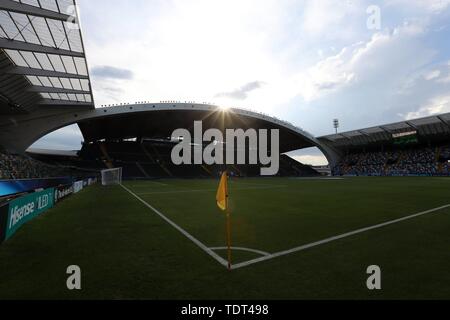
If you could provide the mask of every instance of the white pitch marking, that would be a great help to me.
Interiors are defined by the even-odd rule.
[[[266,253],[264,251],[264,257],[258,258],[234,265],[232,265],[232,269],[234,270],[249,266],[257,263],[266,261],[283,256],[302,251],[324,244],[332,242],[358,234],[377,229],[428,214],[445,209],[450,207],[450,204],[432,209],[408,216],[376,225],[360,229],[343,234],[305,245],[284,251],[272,254]],[[214,252],[212,248],[209,248],[165,216],[159,211],[142,199],[137,195],[123,185],[120,186],[122,187],[137,199],[157,214],[163,219],[188,238],[204,251],[225,267],[228,267],[228,262]],[[215,248],[218,250],[222,248]]]
[[[218,190],[216,189],[191,189],[189,190],[185,190],[165,191],[159,191],[144,193],[139,193],[139,195],[144,195],[163,194],[171,194],[186,193],[207,192],[215,192]],[[262,187],[256,188],[258,187],[250,188],[235,188],[231,189],[232,191],[251,190],[261,190],[279,188],[287,188],[287,186],[272,186],[270,187]]]
[[[270,254],[270,253],[259,250],[252,249],[248,248],[238,247],[231,247],[232,250],[241,251],[251,252],[254,253],[264,256],[269,256]],[[216,247],[212,248],[208,248],[214,251],[217,251],[228,250],[228,247]]]
[[[148,182],[164,186],[169,186],[169,185],[158,181],[154,181],[149,180],[145,182]]]
[[[436,208],[432,209],[408,216],[387,222],[379,224],[373,226],[360,229],[340,235],[336,236],[312,243],[288,250],[276,253],[263,257],[255,259],[245,262],[234,265],[232,267],[233,270],[245,267],[261,262],[269,260],[294,253],[302,251],[321,245],[362,233],[394,224],[415,218],[421,216],[442,210],[450,207],[450,204]]]
[[[314,180],[318,181],[322,180],[333,181],[345,180],[345,178],[335,177],[293,177],[288,179],[295,180]]]
[[[158,215],[164,220],[194,243],[200,248],[217,261],[223,266],[228,267],[228,262],[217,254],[202,243],[186,231],[176,224],[155,208],[142,199],[134,193],[129,189],[123,185],[120,186],[123,188],[138,200]]]
[[[249,183],[245,182],[237,181],[230,180],[230,185],[243,186],[267,187],[276,186],[280,186],[275,184],[259,183]]]
[[[155,184],[159,185],[164,186],[169,186],[169,184],[162,183],[162,182],[147,180],[146,180],[142,182]],[[148,188],[149,186],[145,184],[139,184],[135,185],[131,184],[132,185],[128,184],[128,186],[135,188]]]

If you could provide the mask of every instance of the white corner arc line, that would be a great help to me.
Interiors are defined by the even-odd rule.
[[[233,270],[245,267],[261,262],[288,255],[294,253],[302,251],[321,245],[362,233],[394,224],[415,218],[421,216],[439,211],[448,208],[450,208],[450,204],[448,204],[443,206],[432,209],[387,222],[364,228],[353,231],[340,235],[328,238],[323,240],[308,244],[295,248],[289,250],[283,251],[266,256],[241,263],[232,266]]]
[[[259,255],[265,256],[269,256],[270,254],[270,253],[259,250],[249,248],[239,247],[231,247],[231,250],[248,252],[255,253]],[[213,247],[208,249],[211,249],[209,250],[218,251],[226,250],[229,248],[227,247]]]
[[[125,186],[121,184],[120,186],[128,192],[134,197],[159,216],[177,230],[190,240],[209,255],[219,262],[222,266],[228,267],[228,262],[217,254],[202,243],[186,231],[176,224],[155,208],[138,196]]]

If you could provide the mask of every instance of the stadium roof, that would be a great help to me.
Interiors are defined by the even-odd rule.
[[[412,132],[417,132],[418,137],[433,139],[445,137],[450,137],[450,113],[438,115],[423,118],[406,121],[357,130],[321,137],[318,139],[336,148],[342,148],[363,146],[371,144],[381,144],[393,141],[395,134],[398,134]]]
[[[317,146],[317,140],[310,134],[286,122],[264,114],[254,112],[249,110],[233,108],[226,111],[217,107],[218,106],[181,103],[162,103],[158,104],[147,104],[125,105],[113,108],[95,109],[99,116],[93,116],[85,120],[77,121],[83,135],[85,142],[108,140],[112,141],[138,138],[161,139],[170,139],[173,131],[179,128],[185,128],[193,133],[194,121],[202,121],[204,131],[211,128],[216,128],[221,130],[230,129],[280,129],[280,152],[286,152],[304,148]]]
[[[77,157],[78,155],[78,151],[76,150],[53,150],[47,149],[33,148],[29,148],[26,153],[37,155],[57,156],[68,157]]]
[[[0,0],[0,114],[31,112],[40,106],[57,106],[94,108],[91,86],[83,42],[74,0]]]

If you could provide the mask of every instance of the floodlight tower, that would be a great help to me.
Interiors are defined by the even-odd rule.
[[[334,119],[333,122],[334,127],[337,135],[338,132],[338,128],[339,130],[340,124],[339,119]]]

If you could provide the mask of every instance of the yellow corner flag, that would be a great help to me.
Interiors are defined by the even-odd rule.
[[[228,179],[227,172],[224,172],[222,175],[217,193],[216,198],[218,207],[223,211],[227,211],[228,207]]]
[[[231,221],[229,209],[228,204],[228,176],[226,170],[222,175],[217,193],[216,198],[217,204],[220,209],[226,213],[227,221],[226,229],[227,233],[227,238],[228,260],[228,268],[231,272],[232,264],[232,257],[231,253],[232,249],[231,244]]]

